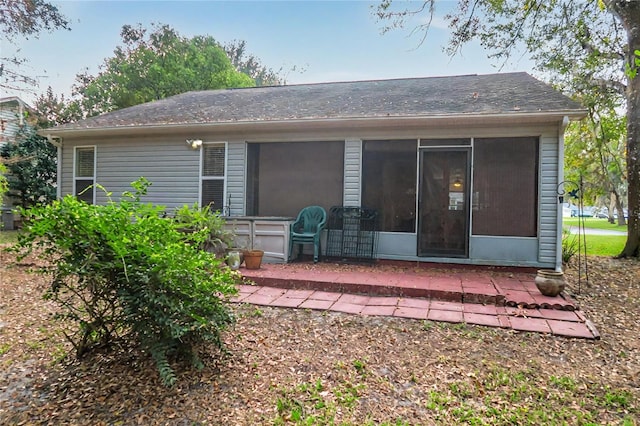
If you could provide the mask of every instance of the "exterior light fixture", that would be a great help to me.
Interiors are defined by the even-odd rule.
[[[186,142],[191,148],[195,150],[200,148],[202,145],[203,141],[200,139],[187,139]]]
[[[462,186],[462,182],[460,178],[455,178],[457,179],[453,182],[453,186],[456,188],[461,188]]]

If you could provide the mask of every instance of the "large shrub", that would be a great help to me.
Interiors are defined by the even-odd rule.
[[[6,192],[7,188],[7,184],[6,177],[3,175],[6,173],[6,169],[3,163],[0,160],[0,207],[2,207],[4,194]]]
[[[59,317],[76,325],[65,334],[79,358],[96,347],[109,346],[117,339],[126,338],[135,342],[152,355],[164,383],[170,385],[177,380],[169,361],[175,356],[189,359],[197,366],[201,365],[199,351],[209,342],[223,350],[221,332],[233,319],[225,299],[236,292],[237,274],[226,267],[222,260],[200,248],[211,235],[212,230],[205,227],[186,233],[181,231],[182,224],[171,218],[163,218],[164,207],[141,203],[140,197],[146,193],[148,181],[142,179],[133,183],[134,193],[126,192],[120,201],[101,205],[90,205],[69,196],[45,206],[39,206],[23,211],[25,226],[14,250],[20,252],[20,259],[32,252],[48,262],[39,272],[51,275],[52,279],[45,296],[60,305]]]
[[[48,142],[46,138],[39,136],[32,127],[24,127],[16,137],[16,141],[7,143],[0,148],[0,155],[7,163],[6,167],[8,172],[8,194],[13,200],[15,205],[27,208],[39,203],[45,204],[54,200],[56,196],[57,152],[55,147]]]

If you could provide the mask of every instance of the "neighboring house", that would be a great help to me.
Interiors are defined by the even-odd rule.
[[[28,119],[33,110],[31,107],[18,97],[13,96],[0,98],[0,147],[8,142],[15,142],[16,134],[28,123]]]
[[[96,182],[117,194],[129,189],[129,183],[143,175],[152,182],[147,200],[173,208],[192,203],[210,204],[232,216],[295,216],[303,206],[361,206],[379,210],[380,228],[377,256],[384,259],[561,268],[561,206],[558,199],[558,184],[562,181],[563,133],[568,121],[584,117],[583,107],[526,73],[499,74],[314,84],[191,92],[46,130],[48,138],[59,148],[59,186],[62,194],[76,194]],[[104,203],[108,197],[101,191],[87,190],[80,197],[90,202]]]
[[[21,99],[15,96],[0,98],[0,148],[7,143],[15,143],[17,134],[24,126],[29,124],[29,119],[33,112],[33,109]],[[12,200],[8,197],[0,200],[0,224],[3,229],[13,229],[13,222],[14,218],[11,211],[12,207]]]

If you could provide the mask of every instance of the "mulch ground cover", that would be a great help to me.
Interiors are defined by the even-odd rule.
[[[51,317],[56,308],[42,298],[47,279],[28,273],[29,264],[9,268],[13,256],[3,252],[0,256],[0,424],[174,425],[349,424],[425,425],[434,424],[617,424],[636,425],[640,416],[640,261],[589,258],[589,285],[582,276],[579,295],[575,264],[566,270],[569,290],[602,335],[598,342],[492,328],[385,317],[369,317],[318,311],[268,308],[233,304],[238,322],[225,333],[226,355],[211,351],[202,371],[178,365],[179,381],[173,388],[162,387],[150,356],[127,344],[77,360],[66,355],[70,348]]]

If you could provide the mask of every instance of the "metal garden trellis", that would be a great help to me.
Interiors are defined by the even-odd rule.
[[[558,200],[561,206],[564,202],[564,196],[568,194],[569,197],[577,200],[578,208],[578,231],[577,235],[578,241],[578,294],[581,294],[582,272],[584,268],[584,275],[587,286],[589,283],[588,264],[586,256],[587,254],[586,240],[585,223],[583,196],[583,178],[581,174],[578,182],[567,180],[560,182],[557,187]],[[565,187],[569,183],[574,189],[567,191]]]

